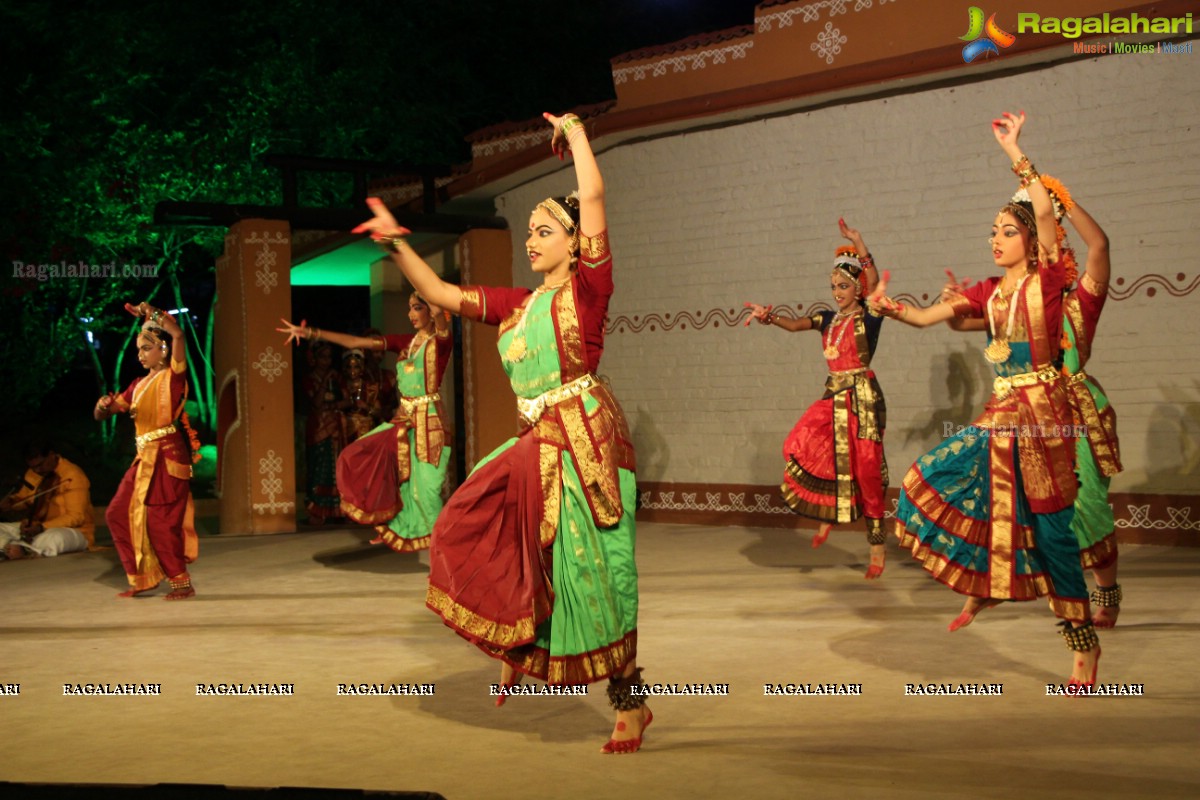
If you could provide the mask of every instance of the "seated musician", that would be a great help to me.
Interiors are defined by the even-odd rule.
[[[90,482],[81,468],[60,455],[44,442],[30,442],[23,451],[28,469],[11,492],[0,501],[0,514],[10,521],[0,522],[0,558],[15,559],[30,556],[52,556],[85,550],[94,545],[94,516],[90,496]]]

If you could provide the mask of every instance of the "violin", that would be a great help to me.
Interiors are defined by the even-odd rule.
[[[40,523],[46,519],[50,501],[56,491],[71,480],[62,478],[55,472],[51,472],[42,478],[40,482],[34,486],[34,494],[22,500],[31,502],[22,525],[22,538],[28,541],[37,534],[31,531],[32,526]]]

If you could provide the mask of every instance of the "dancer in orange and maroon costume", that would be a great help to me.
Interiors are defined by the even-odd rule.
[[[128,412],[135,421],[138,453],[108,506],[105,517],[131,588],[119,595],[127,598],[153,590],[165,577],[173,588],[166,600],[186,599],[195,595],[187,567],[198,555],[198,540],[192,524],[191,453],[182,414],[187,393],[186,345],[182,330],[170,315],[143,303],[138,306],[126,305],[128,311],[146,320],[137,339],[138,358],[149,374],[134,381],[122,394],[101,397],[94,410],[97,421],[115,412]]]

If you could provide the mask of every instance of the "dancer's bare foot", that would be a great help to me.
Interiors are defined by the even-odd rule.
[[[1079,625],[1063,621],[1060,625],[1062,634],[1072,652],[1072,672],[1068,684],[1068,693],[1073,694],[1088,694],[1095,685],[1101,651],[1099,639],[1096,634],[1093,622],[1087,621]]]
[[[496,707],[500,707],[504,705],[507,699],[506,690],[513,688],[521,682],[523,675],[516,672],[515,668],[510,664],[506,662],[502,662],[502,666],[500,684],[501,693],[496,697],[495,703]]]
[[[644,733],[653,720],[653,716],[649,708],[644,705],[633,710],[616,712],[616,720],[613,731],[608,742],[602,747],[600,752],[606,754],[627,754],[637,752],[640,748],[644,737]]]
[[[971,624],[977,614],[981,611],[998,605],[1001,601],[997,599],[969,597],[966,601],[961,612],[948,626],[948,630],[952,632]]]
[[[1073,653],[1073,667],[1069,684],[1090,687],[1094,686],[1098,669],[1098,664],[1101,654],[1101,649],[1098,645],[1088,651]]]
[[[820,525],[817,533],[812,540],[811,545],[814,549],[821,547],[827,539],[830,533],[833,524],[825,523]]]
[[[1095,627],[1105,629],[1115,627],[1120,610],[1123,594],[1121,587],[1115,581],[1115,564],[1110,571],[1110,585],[1102,586],[1098,580],[1096,589],[1091,593],[1090,600],[1094,608],[1093,621]],[[1095,570],[1098,578],[1101,574],[1101,570]]]
[[[886,557],[886,545],[881,544],[879,545],[872,545],[870,549],[870,564],[864,578],[870,580],[875,580],[883,574]]]
[[[382,535],[377,535],[368,542],[369,545],[380,545],[384,543],[384,539]]]

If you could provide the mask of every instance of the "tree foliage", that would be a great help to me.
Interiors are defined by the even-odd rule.
[[[278,177],[263,165],[261,155],[270,152],[428,164],[466,162],[465,134],[482,126],[613,97],[608,58],[627,49],[670,40],[674,20],[679,36],[713,27],[717,7],[745,6],[739,13],[749,22],[753,0],[707,3],[696,0],[558,0],[474,0],[470,2],[411,0],[334,4],[308,0],[283,0],[269,4],[215,0],[197,4],[153,0],[137,3],[85,3],[66,10],[55,4],[0,4],[0,44],[8,61],[0,83],[0,145],[7,171],[0,193],[7,214],[0,218],[0,243],[13,263],[116,265],[114,277],[41,280],[3,273],[0,284],[0,374],[8,378],[8,406],[16,412],[35,410],[68,368],[90,364],[99,393],[119,388],[121,356],[133,326],[120,304],[152,298],[162,306],[187,306],[194,396],[211,401],[211,382],[204,370],[214,260],[223,241],[221,229],[155,227],[150,221],[155,203],[170,199],[271,205],[280,202]],[[349,192],[333,178],[302,184],[302,202],[316,206],[345,204]],[[156,278],[120,274],[124,264],[155,266]]]

